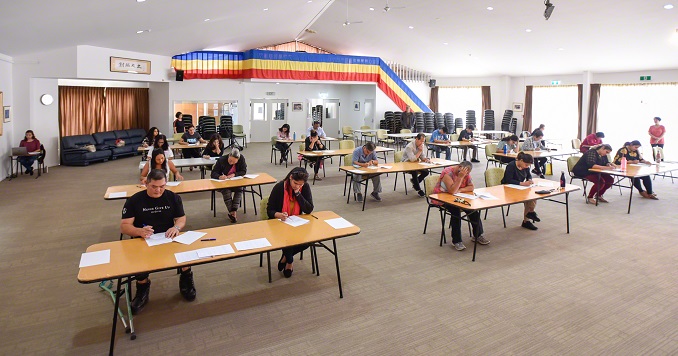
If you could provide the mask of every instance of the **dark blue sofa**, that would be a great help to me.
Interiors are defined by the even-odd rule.
[[[103,161],[107,161],[121,156],[138,154],[137,150],[143,140],[146,133],[145,129],[132,129],[128,130],[119,130],[96,133],[91,135],[82,135],[66,136],[61,138],[61,160],[63,165],[80,165],[85,166],[92,162]],[[81,147],[89,144],[96,146],[96,152],[91,152]],[[125,141],[125,146],[120,147],[116,147],[115,143],[117,139],[121,139]]]

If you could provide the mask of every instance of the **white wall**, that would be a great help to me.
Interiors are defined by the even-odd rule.
[[[59,113],[58,96],[58,80],[54,78],[31,78],[30,83],[29,98],[31,117],[30,126],[34,131],[36,136],[44,146],[47,153],[44,161],[46,166],[51,167],[59,164],[58,150],[60,133],[58,117]],[[56,100],[50,105],[46,106],[41,104],[40,97],[44,94],[49,94]]]
[[[174,118],[171,105],[169,83],[165,82],[166,83],[149,83],[149,111],[150,119],[149,121],[150,127],[158,127],[160,131],[169,137],[171,137],[173,133],[172,123]]]
[[[170,81],[170,71],[171,57],[135,52],[112,49],[92,46],[81,45],[77,47],[77,77],[83,79],[111,80],[122,81],[165,82]],[[115,72],[110,71],[110,56],[140,60],[146,60],[151,62],[151,74],[139,74]]]
[[[0,54],[0,91],[3,92],[3,106],[12,106],[14,111],[15,109],[13,102],[13,91],[12,58],[3,54]],[[9,166],[9,161],[8,157],[14,144],[12,139],[14,136],[14,120],[11,121],[13,122],[3,123],[3,133],[0,137],[0,156],[2,159],[0,166],[0,180],[1,180],[8,176],[10,171]],[[16,144],[18,147],[18,140]]]

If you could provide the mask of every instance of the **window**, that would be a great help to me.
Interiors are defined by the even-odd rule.
[[[570,140],[578,137],[578,90],[577,86],[555,86],[551,87],[533,87],[532,116],[532,131],[541,124],[545,124],[544,139],[551,141],[555,141],[566,146],[569,145]]]
[[[482,94],[481,87],[440,87],[439,92],[439,112],[444,113],[452,113],[455,118],[464,118],[465,120],[467,110],[475,110],[476,124],[479,125],[482,117]]]
[[[180,112],[192,115],[194,124],[197,125],[199,116],[211,116],[216,118],[218,125],[220,116],[232,116],[233,124],[238,124],[238,106],[236,100],[221,100],[217,101],[174,101],[173,113]]]

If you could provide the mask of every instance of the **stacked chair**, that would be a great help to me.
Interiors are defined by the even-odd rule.
[[[494,111],[492,110],[486,110],[484,111],[483,120],[483,130],[494,130],[495,128]]]
[[[501,125],[501,130],[504,131],[510,131],[510,126],[511,120],[513,116],[513,111],[511,110],[505,110],[502,120]]]
[[[447,128],[449,133],[453,133],[455,126],[455,122],[454,117],[452,113],[445,113],[444,116],[445,125]]]
[[[426,127],[426,117],[432,113],[415,112],[414,114],[415,122],[414,124],[416,133],[417,132],[424,132],[424,131]]]
[[[435,128],[435,114],[431,113],[424,113],[424,125],[423,129],[421,129],[417,128],[417,132],[432,132]]]
[[[183,114],[182,119],[182,123],[183,121],[185,131],[188,131],[188,127],[191,125],[193,125],[193,119],[191,114]]]
[[[445,118],[443,113],[436,113],[434,114],[435,120],[435,125],[434,129],[438,129],[444,126],[445,126]],[[433,132],[431,131],[426,131],[429,132]]]
[[[200,116],[198,126],[198,131],[204,140],[209,140],[213,134],[217,133],[216,120],[214,117],[208,116]]]
[[[466,113],[466,125],[464,126],[472,125],[476,126],[476,120],[475,111],[473,110],[467,110]]]

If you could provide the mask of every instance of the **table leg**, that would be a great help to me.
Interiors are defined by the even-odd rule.
[[[596,192],[596,204],[594,205],[598,206],[598,202],[600,191],[600,187],[601,183],[602,175],[601,173],[598,173],[598,179],[596,185],[597,189]]]
[[[267,257],[268,271],[268,275],[269,283],[272,283],[271,268],[270,255],[270,251],[267,251]]]
[[[363,203],[362,210],[363,212],[365,208],[365,204],[367,199],[367,194],[368,186],[370,178],[366,178],[365,181],[365,188],[363,198]]]
[[[340,298],[343,298],[343,292],[340,274],[340,270],[338,256],[338,251],[336,243],[336,239],[332,239],[334,252],[336,268],[338,283]]]
[[[566,219],[567,231],[568,235],[570,233],[569,214],[569,193],[565,193],[566,199],[565,206],[566,204]]]
[[[631,177],[627,177],[630,179],[630,187],[629,202],[628,207],[627,214],[630,214],[631,203],[632,201],[633,192],[634,184],[633,186],[634,181],[632,180],[635,178]]]
[[[476,258],[477,243],[478,239],[476,238],[474,242],[474,246],[473,253],[472,262],[474,262]]]
[[[109,351],[109,355],[113,355],[115,342],[115,335],[117,324],[117,319],[118,315],[117,314],[119,306],[119,299],[120,287],[122,283],[122,278],[118,278],[117,283],[115,294],[115,301],[113,311],[113,322],[112,326],[110,344]]]

